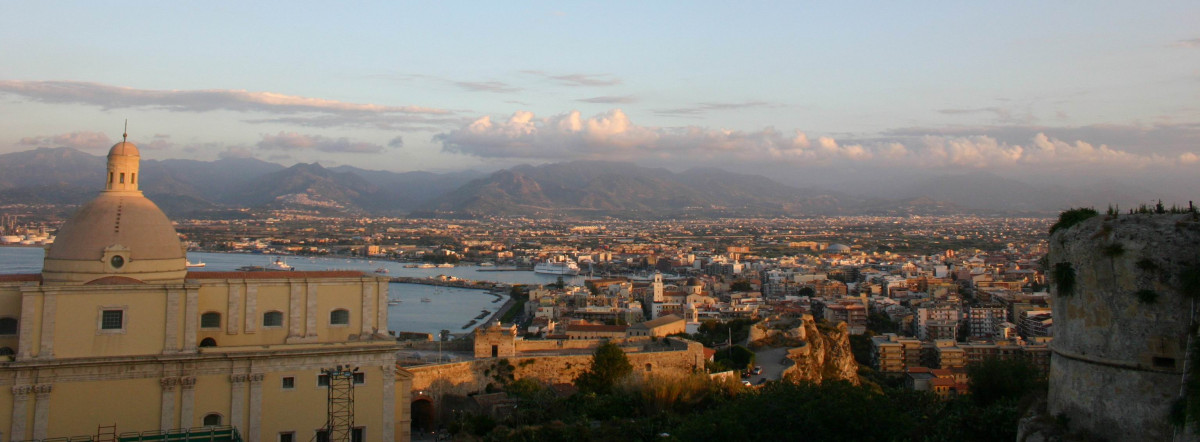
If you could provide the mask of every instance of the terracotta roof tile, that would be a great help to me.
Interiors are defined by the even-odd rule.
[[[251,271],[245,272],[241,271],[231,272],[205,271],[188,272],[186,279],[293,279],[316,278],[355,278],[368,276],[365,272],[357,271],[335,270],[331,271]]]

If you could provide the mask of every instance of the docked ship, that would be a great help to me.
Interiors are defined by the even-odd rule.
[[[535,273],[558,275],[567,275],[574,276],[580,274],[580,269],[574,261],[568,259],[563,261],[550,261],[539,263],[533,268]]]

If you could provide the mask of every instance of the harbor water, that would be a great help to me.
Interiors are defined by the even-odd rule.
[[[411,284],[391,283],[389,287],[389,298],[399,302],[389,306],[388,328],[393,331],[430,333],[436,335],[442,330],[448,330],[452,333],[465,333],[484,321],[479,320],[464,329],[466,325],[486,311],[494,314],[507,299],[507,295],[498,297],[481,290]],[[546,284],[555,282],[558,276],[538,274],[529,271],[490,271],[495,268],[469,265],[438,268],[407,268],[404,263],[381,260],[265,255],[261,254],[189,252],[187,256],[190,262],[197,263],[203,262],[205,266],[190,271],[232,271],[245,266],[267,266],[279,258],[298,271],[313,270],[355,270],[370,273],[380,269],[387,270],[386,276],[428,277],[444,275],[465,279],[489,281],[511,284]],[[41,271],[44,252],[41,247],[0,247],[0,274],[37,273]],[[565,283],[582,284],[583,276],[565,276]]]

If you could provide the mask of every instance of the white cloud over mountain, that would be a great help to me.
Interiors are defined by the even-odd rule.
[[[1070,141],[1054,138],[1040,132],[1020,142],[1002,141],[990,135],[908,135],[842,143],[831,137],[823,136],[812,139],[802,131],[783,132],[771,127],[756,131],[713,129],[695,126],[677,127],[642,126],[635,123],[621,110],[615,109],[586,119],[577,111],[541,118],[528,111],[518,111],[504,121],[483,116],[458,129],[434,136],[445,151],[481,157],[544,160],[601,159],[663,163],[720,165],[731,163],[786,163],[798,166],[834,164],[881,168],[905,167],[914,169],[951,168],[976,169],[1090,167],[1102,169],[1124,169],[1154,167],[1175,167],[1196,162],[1198,158],[1192,151],[1175,154],[1139,153],[1081,140]]]
[[[354,141],[344,137],[336,139],[318,135],[308,135],[291,132],[280,132],[276,135],[266,134],[262,135],[262,140],[257,143],[258,149],[288,151],[313,150],[335,153],[378,153],[384,150],[383,146],[371,143]]]

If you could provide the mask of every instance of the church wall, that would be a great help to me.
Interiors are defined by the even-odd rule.
[[[230,409],[232,402],[232,384],[229,373],[207,375],[197,375],[191,422],[180,426],[197,427],[202,425],[204,416],[210,413],[218,413],[223,416],[225,422],[230,422],[231,416]]]
[[[20,321],[21,313],[21,294],[19,288],[15,286],[8,287],[0,286],[0,318],[12,318]],[[7,335],[0,335],[0,347],[7,347],[16,352],[19,346],[19,331],[17,334]],[[18,331],[20,325],[18,321]]]
[[[49,418],[47,428],[49,432],[48,437],[75,435],[95,434],[98,423],[104,425],[116,424],[118,432],[158,428],[161,402],[161,389],[159,381],[155,379],[143,379],[110,380],[105,382],[55,382],[50,396]],[[31,421],[31,439],[37,423]],[[29,402],[35,402],[33,394]],[[35,414],[31,409],[30,416]]]
[[[150,354],[157,354],[163,351],[165,328],[166,294],[164,290],[148,290],[132,288],[128,286],[105,286],[86,291],[60,291],[55,296],[53,317],[53,354],[55,358],[96,357]],[[100,330],[99,325],[102,308],[124,308],[124,330],[110,332]]]

